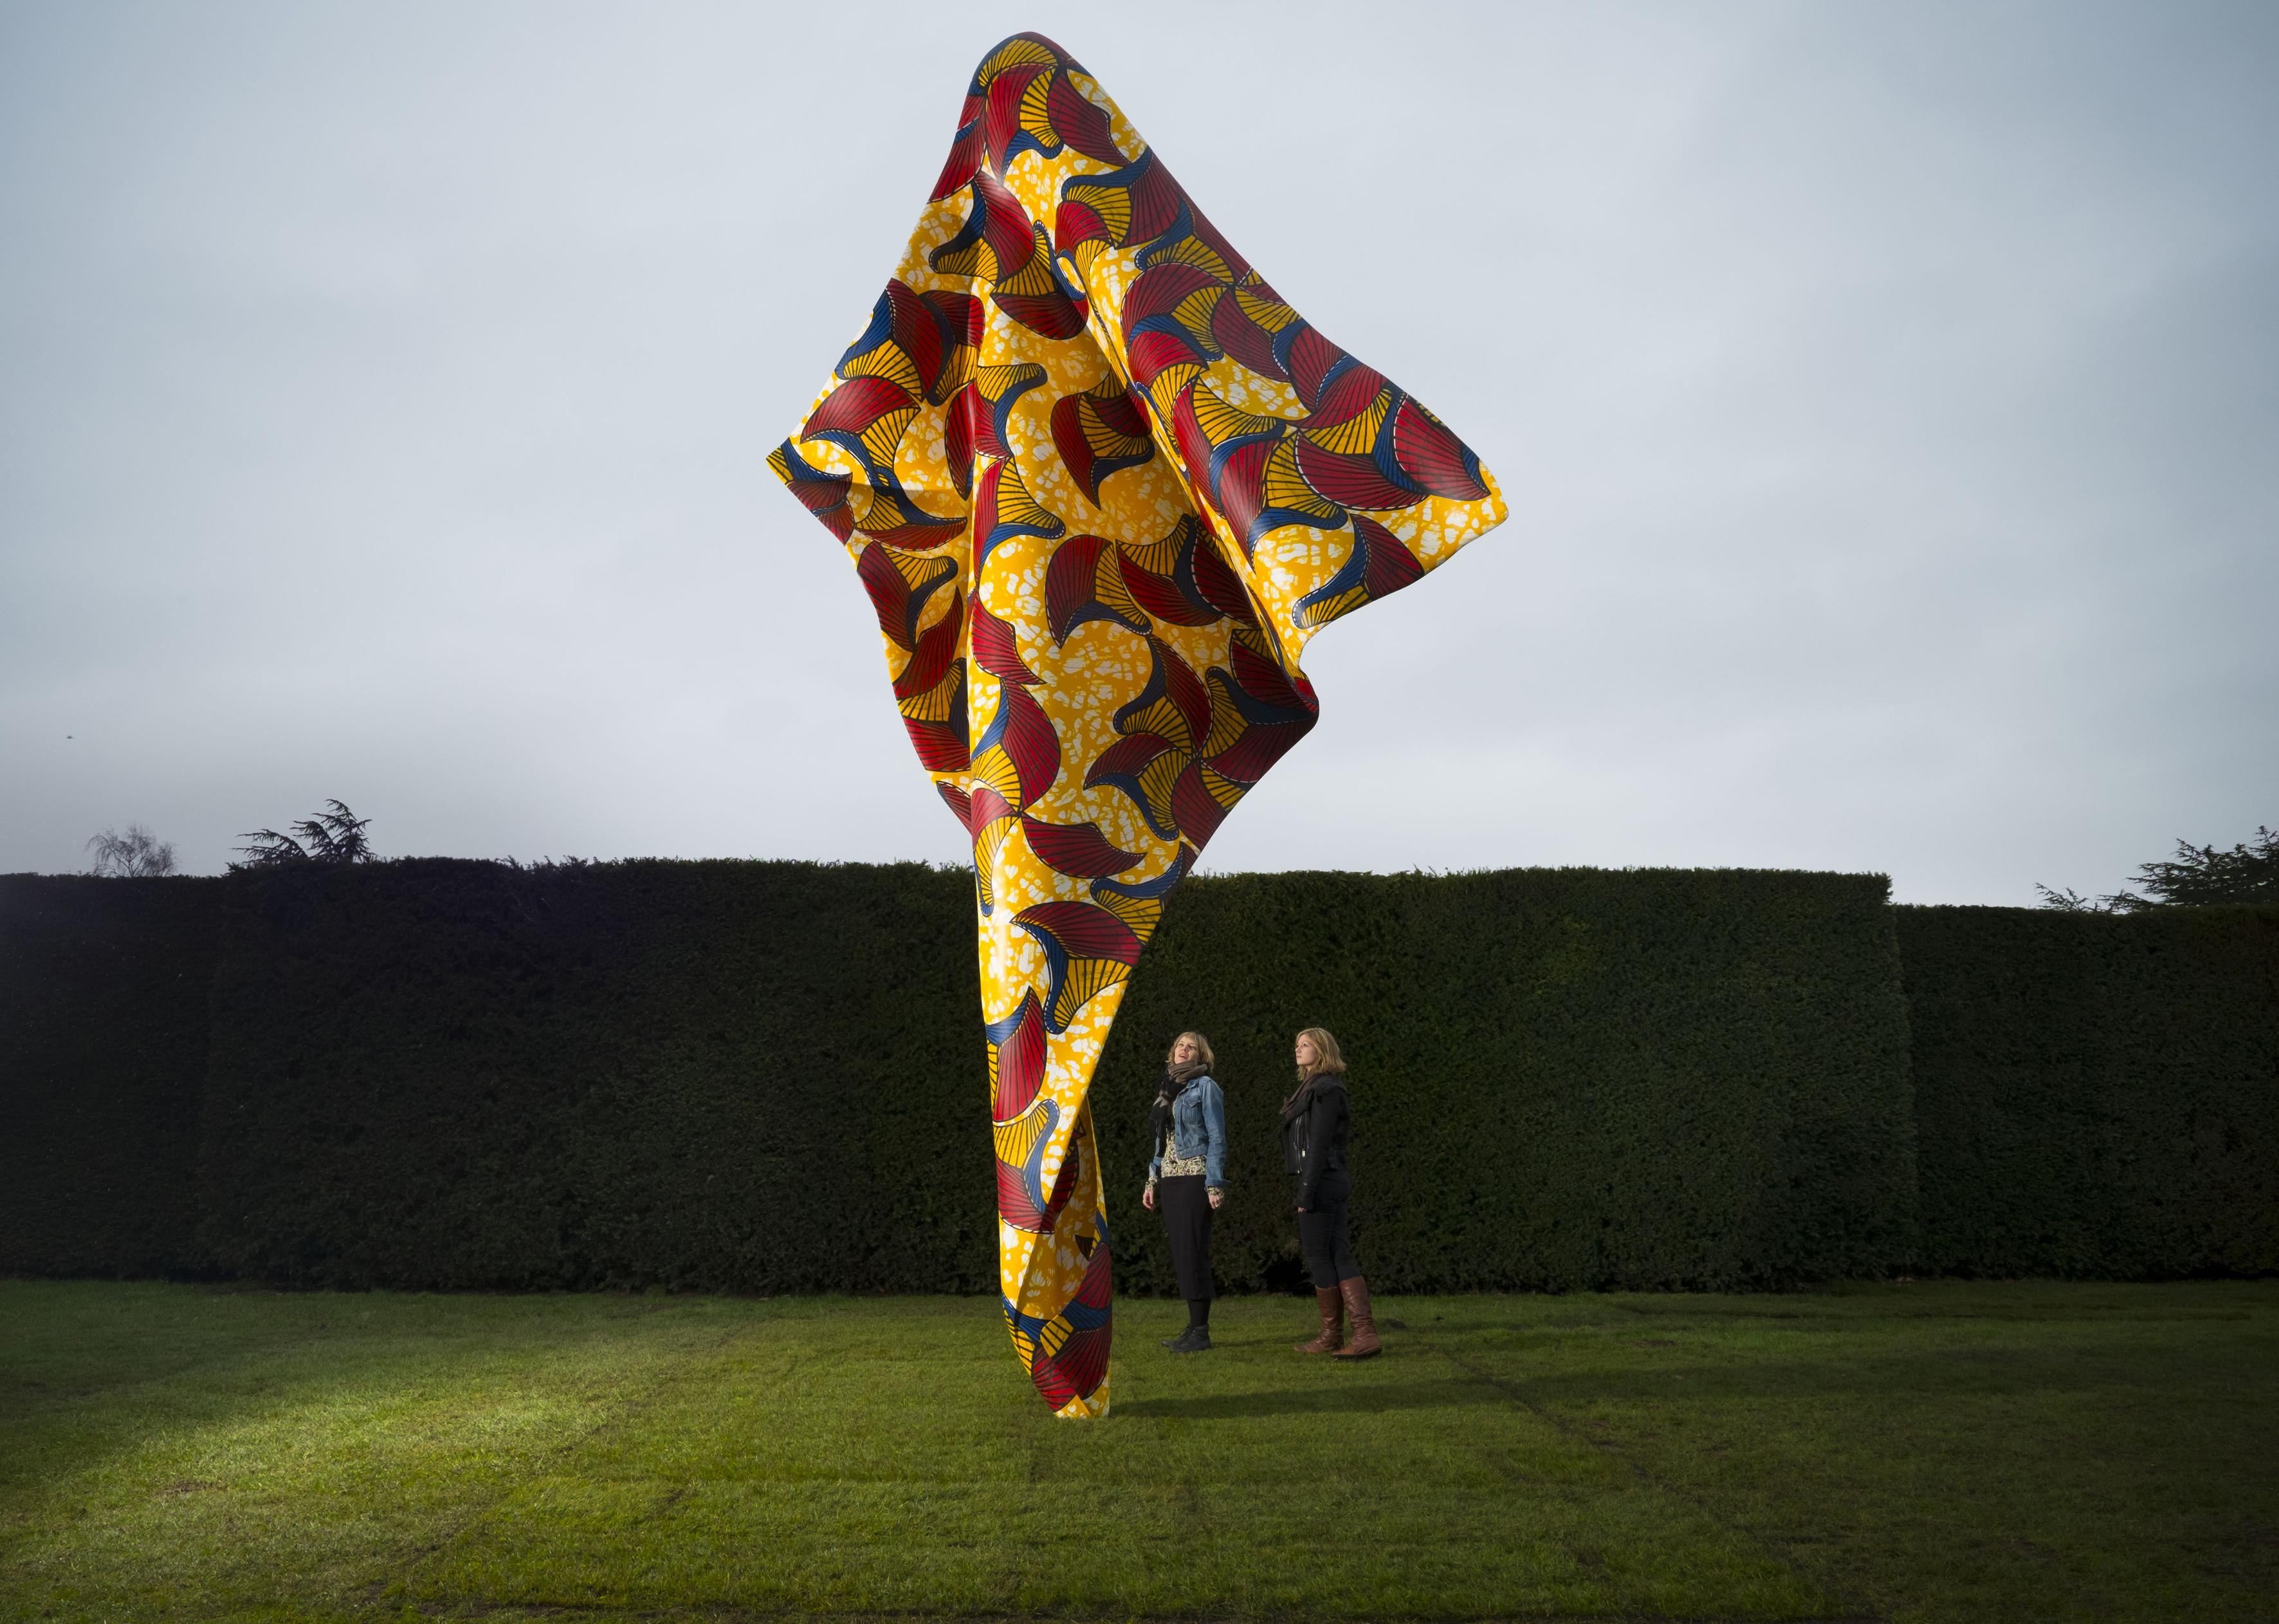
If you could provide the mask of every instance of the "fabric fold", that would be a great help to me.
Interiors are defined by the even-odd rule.
[[[1024,33],[991,50],[971,78],[949,156],[899,266],[801,426],[769,459],[788,488],[848,548],[876,612],[895,701],[920,763],[972,843],[986,1047],[996,1161],[1002,1307],[1017,1353],[1045,1401],[1063,1417],[1100,1416],[1109,1408],[1112,1244],[1087,1096],[1101,1048],[1164,900],[1236,803],[1312,726],[1319,709],[1300,655],[1320,627],[1419,578],[1506,516],[1494,481],[1475,455],[1421,403],[1313,329],[1212,227],[1094,80],[1051,41]]]

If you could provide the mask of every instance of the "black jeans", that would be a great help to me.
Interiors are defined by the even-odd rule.
[[[1301,1245],[1313,1285],[1318,1290],[1334,1290],[1343,1281],[1362,1275],[1350,1247],[1347,1229],[1347,1206],[1351,1192],[1350,1178],[1340,1169],[1325,1173],[1316,1184],[1313,1205],[1298,1216]]]
[[[1209,1203],[1204,1175],[1161,1177],[1156,1185],[1156,1197],[1170,1249],[1181,1298],[1190,1302],[1209,1302],[1214,1297],[1209,1252],[1213,1212]]]

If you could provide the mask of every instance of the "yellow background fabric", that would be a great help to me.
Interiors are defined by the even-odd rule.
[[[1318,710],[1300,656],[1319,627],[1416,579],[1505,517],[1492,476],[1423,405],[1307,325],[1208,223],[1095,80],[1049,40],[1023,34],[989,52],[972,78],[949,158],[892,280],[800,428],[769,460],[787,486],[848,547],[877,612],[896,701],[922,764],[973,842],[982,994],[997,1165],[1002,1304],[1016,1350],[1047,1403],[1065,1417],[1104,1415],[1109,1404],[1111,1243],[1087,1091],[1126,982],[1172,888],[1235,803],[1311,725]]]

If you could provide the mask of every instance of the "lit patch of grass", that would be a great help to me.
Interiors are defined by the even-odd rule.
[[[446,1542],[486,1505],[664,1376],[693,1334],[625,1299],[424,1298],[242,1294],[145,1284],[0,1283],[0,1604],[17,1616],[186,1617],[264,1603],[352,1605],[379,1594],[415,1553]]]
[[[165,1286],[0,1282],[0,1617],[238,1618],[459,1613],[906,1613],[1345,1617],[1922,1618],[2257,1617],[2279,1589],[2273,1370],[2279,1367],[2279,1288],[1930,1285],[1779,1297],[1486,1297],[1386,1302],[1388,1354],[1353,1366],[1290,1354],[1310,1305],[1281,1298],[1222,1302],[1212,1354],[1178,1360],[1155,1346],[1182,1310],[1123,1303],[1113,1416],[1097,1426],[1055,1421],[1032,1398],[986,1300],[271,1295]]]

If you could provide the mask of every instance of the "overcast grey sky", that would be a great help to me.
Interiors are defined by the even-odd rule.
[[[347,800],[387,854],[963,858],[962,841],[903,742],[868,604],[843,555],[764,465],[864,319],[939,167],[972,64],[1003,33],[1042,27],[1096,73],[1212,218],[1312,322],[1428,401],[1498,471],[1514,517],[1430,580],[1327,632],[1308,652],[1324,719],[1233,816],[1207,855],[1216,869],[1693,864],[1886,870],[1902,900],[2030,903],[2033,881],[2109,890],[2180,835],[2230,845],[2279,808],[2279,9],[2245,5],[1429,5],[92,4],[0,6],[0,870],[78,869],[95,830],[140,820],[213,871],[242,831]],[[1368,219],[1400,220],[1403,258],[1371,258]]]

